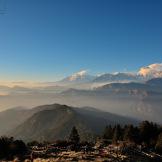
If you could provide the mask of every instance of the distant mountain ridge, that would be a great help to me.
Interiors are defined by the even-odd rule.
[[[132,73],[118,73],[110,74],[112,73],[108,73],[101,75],[94,79],[93,82],[123,82],[138,81],[142,81],[143,79],[142,77],[136,74]]]
[[[107,73],[97,76],[90,75],[86,72],[88,71],[80,71],[80,72],[72,74],[71,76],[65,78],[60,81],[56,82],[59,84],[63,83],[66,84],[71,84],[88,83],[100,83],[109,82],[107,83],[116,82],[129,82],[134,81],[139,82],[144,81],[144,78],[141,76],[134,73],[117,73],[111,74],[113,73]]]
[[[162,87],[162,78],[154,78],[152,79],[147,81],[146,83],[153,86]]]
[[[120,73],[122,72],[116,73],[106,73],[98,76],[94,76],[90,75],[85,71],[81,71],[63,79],[62,80],[57,82],[59,84],[66,84],[64,85],[73,84],[77,84],[90,83],[88,84],[101,83],[105,84],[112,83],[127,83],[132,82],[143,83],[151,79],[155,79],[159,77],[149,76],[150,77],[146,76],[146,77],[137,73],[130,73],[126,72]]]

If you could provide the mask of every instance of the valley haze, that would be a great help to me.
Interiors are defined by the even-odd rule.
[[[22,82],[18,83],[18,84],[11,87],[2,85],[0,87],[0,101],[1,115],[6,109],[11,109],[15,107],[24,107],[30,109],[37,106],[56,103],[63,104],[75,107],[92,107],[104,111],[121,115],[124,117],[130,117],[137,120],[148,120],[160,123],[162,123],[161,115],[162,111],[161,109],[162,105],[162,63],[155,63],[145,67],[141,67],[138,72],[134,73],[130,72],[126,72],[106,73],[99,75],[91,75],[85,70],[75,73],[70,76],[66,77],[60,81],[52,82],[41,83],[36,86],[29,86],[22,85]]]

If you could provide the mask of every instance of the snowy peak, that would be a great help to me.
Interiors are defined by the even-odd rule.
[[[89,73],[85,70],[83,70],[81,71],[76,73],[68,77],[69,79],[69,81],[75,81],[76,80],[85,78],[88,74]]]
[[[69,76],[59,82],[69,84],[73,83],[71,84],[80,83],[84,83],[91,82],[95,77],[96,76],[89,75],[87,71],[88,70],[84,70],[80,71],[71,75],[72,76]]]
[[[139,74],[144,77],[149,78],[162,78],[162,63],[156,63],[149,65],[145,67],[141,67],[139,71]]]

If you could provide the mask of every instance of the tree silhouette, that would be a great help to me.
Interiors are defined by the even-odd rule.
[[[74,126],[71,131],[69,138],[69,141],[75,144],[78,144],[80,141],[80,137],[77,130],[75,126]]]
[[[139,129],[138,128],[133,126],[134,125],[127,125],[129,126],[125,127],[124,134],[124,138],[123,139],[127,141],[138,143],[139,143],[140,139],[139,134]]]
[[[23,141],[21,140],[15,140],[17,141],[13,141],[13,142],[10,146],[10,150],[13,156],[14,155],[21,156],[25,155],[27,151],[27,147]]]
[[[157,152],[162,153],[162,133],[160,133],[158,137],[158,138],[155,148]]]
[[[113,129],[111,125],[107,126],[106,125],[103,135],[103,139],[112,139],[113,137]]]
[[[13,140],[13,138],[3,137],[1,137],[0,140],[0,158],[8,158],[10,155],[10,145],[12,144]]]
[[[158,125],[151,122],[145,121],[143,121],[140,125],[139,127],[140,133],[141,138],[142,142],[146,143],[148,145],[153,144],[153,140],[154,142],[157,138],[159,133],[159,130]],[[155,146],[155,143],[154,144]]]
[[[122,130],[120,125],[119,124],[115,126],[114,129],[113,140],[112,138],[113,143],[117,143],[118,140],[121,140],[122,135],[121,137],[122,133]]]
[[[26,154],[28,150],[24,142],[20,140],[14,140],[14,138],[10,137],[12,138],[4,137],[0,137],[0,159],[11,159],[15,156],[22,156]]]

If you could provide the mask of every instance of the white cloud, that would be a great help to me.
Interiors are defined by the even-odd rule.
[[[140,68],[139,73],[141,75],[145,77],[162,77],[162,63],[155,63],[150,65],[149,65],[145,67]]]

